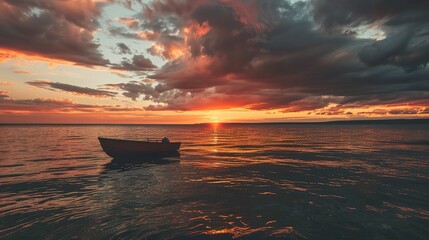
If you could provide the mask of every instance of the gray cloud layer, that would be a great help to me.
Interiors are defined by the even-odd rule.
[[[136,100],[140,98],[154,102],[148,109],[155,110],[183,110],[244,107],[251,109],[282,109],[289,112],[298,111],[312,111],[316,114],[348,113],[343,109],[382,105],[398,106],[407,105],[421,109],[428,107],[429,79],[429,4],[427,0],[321,0],[299,1],[267,0],[156,0],[144,5],[139,1],[122,1],[125,6],[139,11],[134,18],[119,18],[127,27],[109,29],[113,35],[155,42],[147,53],[169,60],[160,70],[147,58],[142,55],[137,55],[116,65],[110,64],[98,51],[91,34],[98,25],[99,5],[88,5],[83,12],[66,10],[66,1],[16,1],[8,0],[0,3],[0,46],[91,65],[109,65],[116,69],[128,71],[154,71],[149,77],[161,84],[150,84],[133,81],[109,86],[122,92],[124,96]],[[385,38],[378,41],[367,37],[358,31],[371,29],[383,32]],[[130,54],[130,49],[124,44],[117,44],[121,53]],[[41,13],[30,12],[30,6],[41,8]],[[72,87],[46,85],[42,86],[57,89]],[[76,32],[77,26],[84,30]]]
[[[141,108],[131,108],[123,107],[116,105],[101,105],[83,104],[77,103],[67,99],[38,98],[34,99],[14,99],[9,96],[7,92],[0,90],[0,111],[18,111],[35,112],[33,113],[42,112],[100,112],[104,111],[109,112],[115,111],[113,112],[145,111]]]
[[[429,11],[427,1],[365,1],[349,0],[337,1],[319,0],[291,3],[287,1],[267,0],[237,1],[154,1],[145,7],[140,16],[142,31],[152,31],[158,34],[157,43],[168,49],[171,44],[177,44],[181,38],[185,47],[192,55],[171,60],[151,77],[177,92],[168,99],[163,96],[161,109],[193,109],[201,103],[202,99],[212,99],[217,102],[230,101],[230,105],[220,104],[220,107],[241,105],[253,109],[267,109],[282,108],[288,111],[320,109],[334,103],[344,107],[370,106],[374,105],[418,103],[427,106],[427,99],[429,72],[426,66],[429,61]],[[385,40],[366,39],[356,35],[356,27],[372,27],[376,25],[386,36]],[[206,24],[211,28],[201,36],[193,36],[179,31],[186,27],[196,25],[201,27]],[[124,91],[131,91],[134,100],[138,94],[147,95],[146,91],[138,91],[138,87]],[[208,109],[216,104],[207,102]]]
[[[112,68],[122,70],[129,71],[149,71],[154,70],[158,67],[157,66],[153,64],[151,60],[147,58],[142,55],[134,55],[130,62],[130,60],[123,60],[120,65],[117,65]]]
[[[104,90],[94,89],[86,87],[82,87],[68,84],[58,82],[40,81],[31,81],[26,83],[29,84],[29,85],[54,91],[59,90],[72,93],[75,94],[81,95],[85,95],[97,97],[112,97],[116,95],[117,93],[109,91]]]

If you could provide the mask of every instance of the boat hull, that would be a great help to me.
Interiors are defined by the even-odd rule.
[[[140,141],[126,140],[103,138],[99,137],[98,139],[103,150],[106,154],[113,158],[141,157],[148,156],[161,156],[165,155],[168,156],[173,153],[177,153],[180,148],[181,144],[180,142],[174,142],[166,143],[158,142]]]

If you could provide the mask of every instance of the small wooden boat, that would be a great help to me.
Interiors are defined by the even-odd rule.
[[[152,155],[168,155],[172,153],[177,153],[181,146],[181,142],[163,142],[159,140],[152,140],[148,139],[147,141],[127,140],[106,138],[98,137],[101,146],[105,153],[113,158],[136,157]]]

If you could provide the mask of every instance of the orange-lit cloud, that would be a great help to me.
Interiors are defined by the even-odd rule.
[[[117,21],[118,21],[125,25],[129,28],[133,29],[137,29],[139,24],[139,20],[135,18],[125,17],[123,18],[118,18]]]
[[[154,41],[160,37],[159,33],[152,31],[145,31],[137,33],[137,36],[142,39],[145,40],[149,40]]]
[[[124,101],[133,106],[145,106],[143,111],[161,115],[167,112],[218,111],[238,109],[256,113],[265,112],[295,118],[335,118],[427,116],[429,104],[429,68],[429,43],[426,39],[429,26],[428,6],[423,0],[410,4],[400,1],[381,0],[373,4],[351,0],[338,1],[320,0],[311,1],[241,0],[197,0],[139,1],[121,1],[122,5],[116,5],[111,1],[2,1],[0,7],[0,63],[9,64],[6,60],[21,58],[70,65],[97,66],[116,75],[100,85],[103,89],[90,88],[83,83],[70,83],[30,81],[30,85],[50,90],[69,92],[73,94],[108,98],[112,101]],[[383,38],[362,38],[358,29],[368,29],[372,26],[383,33]],[[3,97],[3,105],[33,103],[38,98],[36,94],[28,100]],[[120,6],[133,11],[118,11],[114,19],[105,19],[113,14],[102,15],[104,10],[109,11]],[[114,112],[120,108],[89,107],[87,111]],[[55,105],[51,100],[37,100],[43,105]],[[86,109],[77,102],[70,109]],[[99,39],[109,33],[107,42]],[[102,8],[112,3],[112,8]],[[34,77],[39,80],[50,77]],[[13,86],[7,90],[16,91]],[[17,78],[26,76],[12,75]]]
[[[182,43],[181,42],[177,42],[173,40],[174,41],[165,41],[162,43],[156,43],[150,48],[148,50],[149,53],[155,56],[159,56],[169,60],[173,60],[178,58],[184,55],[186,51],[186,50]]]
[[[44,1],[26,1],[28,2],[4,1],[0,2],[0,20],[2,24],[0,27],[0,34],[2,54],[0,56],[2,62],[6,59],[13,58],[20,54],[35,56],[46,59],[70,62],[81,65],[99,65],[103,66],[109,63],[101,54],[98,50],[99,45],[93,42],[93,34],[96,29],[98,24],[95,20],[100,14],[99,8],[102,3],[85,0],[69,1],[57,1],[48,0]],[[40,11],[33,11],[35,9]]]
[[[39,61],[48,62],[54,64],[70,65],[74,65],[74,63],[69,61],[64,60],[55,58],[51,58],[33,53],[29,52],[24,52],[19,50],[15,50],[5,49],[0,47],[0,62],[4,62],[8,60],[19,59],[24,59],[32,61]]]
[[[207,34],[211,29],[211,28],[207,21],[200,24],[196,22],[191,21],[183,30],[185,39],[190,37],[187,35],[190,35],[194,37],[201,37]]]

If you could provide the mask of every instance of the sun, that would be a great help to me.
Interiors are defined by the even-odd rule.
[[[210,115],[209,117],[209,121],[207,121],[213,124],[218,124],[220,121],[218,116],[214,115]]]
[[[212,119],[212,122],[211,120],[210,124],[214,129],[216,129],[220,126],[221,122],[217,119]]]

